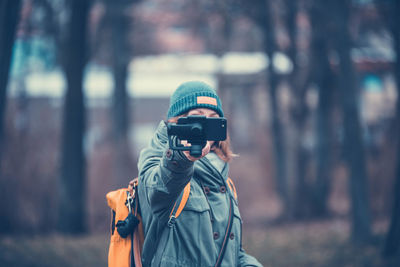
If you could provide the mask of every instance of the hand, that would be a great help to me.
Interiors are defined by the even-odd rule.
[[[203,146],[202,153],[203,154],[199,157],[194,157],[190,155],[190,151],[182,151],[183,153],[189,160],[194,162],[194,161],[198,160],[203,157],[207,155],[211,150],[211,148],[213,141],[207,141],[207,142],[204,148]],[[182,144],[185,146],[190,146],[190,142],[189,144],[186,140],[182,140],[181,143]]]

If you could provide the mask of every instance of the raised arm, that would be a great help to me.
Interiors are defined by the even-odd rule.
[[[169,149],[167,133],[165,122],[161,122],[158,127],[151,141],[150,145],[141,152],[138,163],[139,175],[139,182],[145,191],[147,198],[146,200],[151,208],[152,213],[159,217],[160,219],[167,220],[173,205],[179,194],[190,180],[193,174],[193,168],[194,162],[188,160],[182,152],[174,151]]]

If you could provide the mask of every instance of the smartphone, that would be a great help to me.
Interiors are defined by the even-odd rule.
[[[168,135],[176,135],[179,139],[184,140],[204,140],[221,141],[226,140],[227,132],[227,122],[226,118],[222,117],[208,117],[196,115],[191,115],[191,116],[179,118],[176,124],[172,123],[168,124]]]

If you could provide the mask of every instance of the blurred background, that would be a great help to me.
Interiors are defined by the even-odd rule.
[[[110,213],[105,197],[107,192],[126,186],[137,174],[137,159],[140,151],[149,141],[160,120],[165,119],[171,93],[184,81],[201,80],[217,89],[227,118],[234,152],[241,155],[232,161],[229,174],[236,184],[243,223],[243,247],[266,266],[400,266],[400,101],[400,0],[186,0],[0,0],[0,266],[106,266],[109,240]]]

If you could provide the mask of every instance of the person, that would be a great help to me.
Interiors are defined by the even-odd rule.
[[[172,95],[166,121],[161,121],[148,147],[141,151],[138,162],[139,180],[138,194],[139,198],[145,237],[142,253],[142,260],[143,266],[216,266],[262,266],[256,259],[245,252],[242,247],[242,223],[234,190],[227,185],[229,161],[235,156],[229,146],[229,139],[219,142],[207,141],[200,157],[192,157],[188,151],[171,150],[168,143],[167,122],[176,122],[179,117],[191,115],[202,115],[208,117],[224,117],[220,99],[214,90],[207,84],[197,81],[190,81],[179,86]],[[171,227],[166,226],[174,204],[184,188],[190,181],[190,195],[179,217]],[[160,238],[167,227],[165,241],[161,245]],[[229,223],[231,228],[228,237],[227,232]],[[182,139],[180,144],[189,145]],[[221,251],[225,241],[225,248]]]

